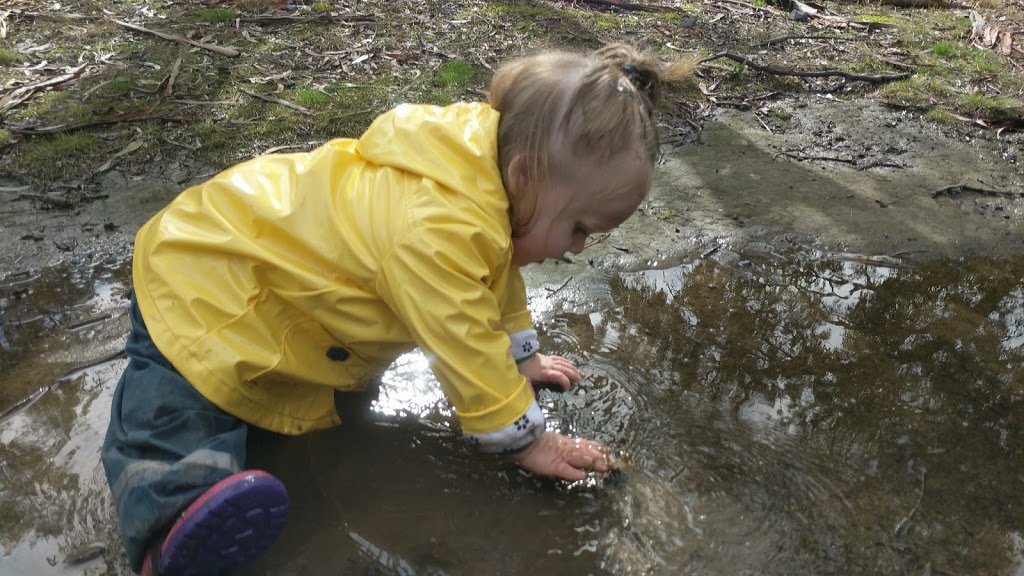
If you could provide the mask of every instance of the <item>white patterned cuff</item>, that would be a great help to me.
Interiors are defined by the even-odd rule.
[[[486,453],[504,453],[516,451],[528,445],[540,437],[545,429],[544,414],[535,399],[527,409],[526,413],[513,423],[501,429],[492,432],[476,434],[467,434],[466,438],[474,448]]]
[[[531,328],[515,332],[510,334],[511,346],[511,353],[517,364],[531,357],[539,351],[539,341],[537,337],[537,333],[535,329]]]

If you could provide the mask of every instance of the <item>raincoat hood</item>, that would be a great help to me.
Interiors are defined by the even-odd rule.
[[[404,104],[383,115],[375,121],[359,140],[358,151],[366,161],[420,175],[452,190],[477,191],[484,192],[468,196],[488,213],[508,211],[507,195],[504,191],[498,160],[497,133],[499,114],[486,103],[466,103],[444,107]],[[500,194],[495,189],[496,185],[501,186]]]

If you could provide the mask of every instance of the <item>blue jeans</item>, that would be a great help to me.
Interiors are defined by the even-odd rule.
[[[133,297],[130,311],[131,329],[125,348],[130,361],[119,381],[112,400],[110,423],[101,452],[101,457],[118,515],[121,533],[132,571],[140,572],[146,550],[161,540],[177,516],[213,484],[239,471],[245,466],[247,425],[206,400],[177,371],[154,345]]]

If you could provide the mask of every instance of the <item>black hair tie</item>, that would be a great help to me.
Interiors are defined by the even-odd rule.
[[[647,91],[650,87],[650,80],[648,74],[644,73],[635,65],[631,63],[627,63],[620,66],[621,70],[626,77],[633,85],[637,89]]]

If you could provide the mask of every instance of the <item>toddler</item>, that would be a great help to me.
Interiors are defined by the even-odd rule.
[[[337,425],[334,392],[360,390],[402,353],[419,346],[456,411],[463,435],[481,452],[510,452],[521,467],[536,474],[574,480],[608,470],[605,446],[547,431],[531,384],[546,382],[565,390],[582,376],[569,359],[540,353],[519,267],[583,250],[588,235],[618,226],[636,210],[647,194],[658,149],[655,115],[663,78],[655,60],[625,45],[610,45],[588,55],[557,52],[525,57],[502,66],[493,77],[488,103],[460,103],[445,107],[402,105],[380,116],[359,139],[335,139],[308,153],[265,156],[237,165],[182,193],[140,229],[136,237],[127,367],[114,392],[110,423],[101,454],[132,570],[144,574],[202,574],[228,571],[261,554],[279,535],[287,518],[288,496],[280,481],[264,471],[246,470],[245,439],[250,425],[293,436]]]

